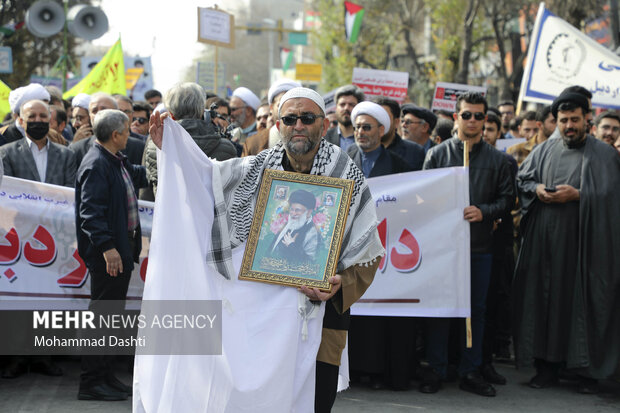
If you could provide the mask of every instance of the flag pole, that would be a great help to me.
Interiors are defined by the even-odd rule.
[[[466,326],[466,348],[472,348],[472,333],[471,320],[471,316],[465,319]],[[469,142],[466,138],[463,143],[464,143],[463,147],[463,151],[464,167],[469,167]]]

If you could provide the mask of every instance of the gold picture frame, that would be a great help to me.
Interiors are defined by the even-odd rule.
[[[352,180],[266,169],[263,176],[240,272],[239,279],[263,282],[298,287],[303,285],[317,288],[324,291],[331,291],[331,285],[328,281],[336,272],[346,221],[349,211],[354,182]]]

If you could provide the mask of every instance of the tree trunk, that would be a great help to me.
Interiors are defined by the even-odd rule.
[[[455,83],[467,84],[468,78],[469,66],[472,48],[473,48],[473,28],[478,8],[480,4],[480,0],[469,0],[467,12],[465,17],[464,32],[464,36],[459,58],[459,69],[455,77]]]

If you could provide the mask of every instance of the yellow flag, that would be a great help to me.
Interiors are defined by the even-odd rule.
[[[120,38],[96,66],[90,71],[88,75],[72,88],[63,94],[64,99],[75,96],[80,93],[92,94],[96,92],[105,92],[111,94],[126,94],[126,87],[125,73],[121,43]]]
[[[6,84],[0,81],[0,122],[8,112],[10,114],[9,94],[11,90]]]

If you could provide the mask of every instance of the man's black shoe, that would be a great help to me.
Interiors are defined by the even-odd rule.
[[[476,394],[483,396],[489,397],[493,397],[496,395],[496,391],[493,386],[485,381],[482,377],[478,371],[469,373],[463,377],[461,377],[459,386],[461,390],[467,391]]]
[[[577,388],[577,392],[584,394],[595,394],[599,393],[600,389],[599,390],[598,380],[590,378],[583,377],[579,377],[579,383]]]
[[[538,374],[531,379],[529,383],[529,387],[536,389],[548,388],[558,383],[558,376],[547,370],[541,370]]]
[[[78,400],[89,400],[112,401],[119,401],[128,399],[128,394],[117,390],[104,383],[103,384],[99,384],[86,389],[80,389],[78,395]]]
[[[481,374],[485,381],[489,383],[500,385],[504,385],[508,382],[505,377],[497,372],[492,364],[489,363],[482,366],[481,369]]]
[[[423,393],[431,394],[433,393],[437,393],[441,387],[441,378],[434,370],[430,369],[423,372],[422,375],[422,380],[419,386],[419,391]]]
[[[116,377],[113,375],[109,375],[106,380],[106,384],[112,388],[118,391],[126,393],[130,396],[132,395],[132,387],[133,386],[127,385],[122,382]]]

